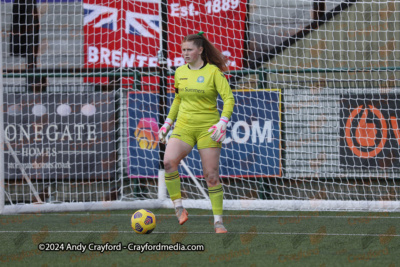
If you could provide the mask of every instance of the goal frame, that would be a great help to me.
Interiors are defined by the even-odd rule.
[[[2,144],[0,151],[0,214],[36,213],[55,212],[89,211],[119,209],[125,209],[132,210],[144,208],[151,209],[156,209],[163,208],[172,209],[173,205],[171,200],[167,198],[165,182],[165,172],[161,169],[158,174],[157,193],[157,198],[144,200],[140,199],[133,199],[121,193],[121,199],[110,201],[86,202],[43,203],[29,179],[25,177],[25,180],[30,187],[30,195],[35,197],[39,203],[31,204],[16,204],[6,205],[7,198],[11,200],[10,196],[5,187],[6,180],[4,166],[4,156],[6,145],[4,131],[4,107],[0,111],[0,144]],[[244,199],[232,200],[228,199],[224,200],[224,210],[231,210],[295,211],[351,211],[374,212],[400,212],[400,201],[378,200],[354,200],[357,196],[350,200],[336,200],[336,196],[332,197],[331,200],[307,198],[307,196],[300,199],[296,200],[296,196],[287,194],[279,200]],[[267,66],[263,66],[262,70],[258,69],[247,73],[251,75],[263,77],[259,79],[263,84],[267,80],[267,76],[272,74],[278,76],[282,74],[290,74],[294,72],[301,73],[301,76],[314,77],[312,74],[319,73],[339,72],[345,74],[358,71],[364,73],[400,71],[400,67],[392,67],[352,68],[348,69],[316,68],[282,69],[272,70]],[[192,179],[195,185],[201,193],[198,200],[190,199],[184,199],[183,203],[188,210],[192,208],[211,209],[211,204],[200,183],[196,183],[197,178],[190,174],[189,169],[189,179]],[[0,52],[0,102],[3,106],[3,96],[4,92],[3,83],[3,54]],[[324,50],[325,41],[312,48],[314,55]],[[62,77],[88,77],[87,73],[73,74],[69,73]],[[121,180],[119,189],[122,193],[125,184],[124,176]],[[0,51],[3,51],[2,42],[3,35],[0,35]],[[228,74],[243,73],[240,71],[235,71]],[[121,68],[120,73],[113,74],[123,76]],[[388,54],[390,50],[381,50]],[[379,196],[374,195],[374,199],[379,199]],[[234,195],[238,198],[243,197],[240,195]],[[293,179],[289,176],[284,179]],[[353,34],[361,34],[361,32],[356,32]],[[346,186],[352,185],[350,181]],[[259,86],[260,89],[266,86]],[[163,69],[165,74],[167,69]],[[166,74],[162,76],[166,79]],[[293,65],[284,65],[288,67]],[[285,200],[286,197],[291,200]],[[349,3],[354,1],[346,1]]]
[[[224,200],[224,210],[251,210],[274,211],[343,211],[380,212],[400,212],[400,201],[347,201],[325,200]],[[92,211],[109,210],[122,210],[153,209],[173,209],[173,205],[170,199],[157,199],[153,200],[116,201],[86,202],[54,204],[48,203],[40,204],[8,205],[3,208],[2,214],[37,213],[58,212]],[[211,209],[211,204],[209,200],[183,200],[183,205],[188,209]]]

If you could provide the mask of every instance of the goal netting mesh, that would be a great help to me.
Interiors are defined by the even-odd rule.
[[[398,193],[400,189],[400,97],[399,76],[400,3],[396,1],[290,0],[215,0],[203,1],[121,0],[1,0],[1,88],[3,92],[3,116],[4,152],[1,157],[4,170],[0,176],[0,205],[2,213],[123,208],[150,208],[173,207],[166,191],[160,160],[160,147],[157,132],[173,100],[173,77],[175,69],[185,63],[181,55],[180,47],[183,36],[201,31],[227,57],[229,70],[225,74],[233,90],[236,103],[221,154],[219,172],[224,191],[224,208],[230,209],[297,210],[345,210],[398,211],[400,207]],[[198,150],[196,146],[179,167],[184,205],[195,208],[211,208]],[[219,110],[224,104],[219,100]]]

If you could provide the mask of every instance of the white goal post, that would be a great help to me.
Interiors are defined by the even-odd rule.
[[[4,134],[4,130],[3,113],[3,109],[0,109],[0,145],[1,143],[0,152],[0,214],[4,213],[5,199],[4,178],[5,180],[4,174],[5,176],[4,169],[4,139],[5,141]],[[0,103],[3,103],[3,69],[2,64],[0,64]],[[0,63],[4,62],[2,60],[2,34],[0,34]]]
[[[2,0],[0,4],[0,102],[3,107],[0,114],[0,214],[116,209],[173,208],[165,184],[165,173],[160,164],[160,147],[157,132],[173,100],[174,71],[185,62],[180,53],[181,40],[186,35],[202,31],[228,59],[226,76],[233,90],[236,103],[221,154],[219,171],[224,193],[224,210],[364,211],[375,212],[400,211],[400,30],[400,1],[299,0],[248,0],[168,1],[166,8],[161,8],[163,0],[110,1],[100,0],[55,0],[23,2]],[[179,166],[183,201],[185,208],[212,209],[198,153],[196,147]],[[167,40],[167,60],[162,53],[162,39]],[[218,109],[222,108],[222,101],[218,99]]]

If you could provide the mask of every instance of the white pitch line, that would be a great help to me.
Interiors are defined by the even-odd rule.
[[[296,232],[292,233],[288,232],[229,232],[226,234],[238,234],[261,235],[306,235],[329,236],[365,236],[388,237],[400,237],[400,235],[396,234],[354,234],[332,233],[302,233]],[[132,231],[44,231],[47,233],[131,233],[135,233]],[[215,232],[152,232],[153,236],[155,234],[215,234]],[[30,231],[0,231],[0,235],[2,233],[38,233],[45,232],[39,230],[35,231],[34,229]]]
[[[357,216],[334,216],[320,215],[306,214],[304,215],[223,215],[223,217],[247,218],[287,218],[328,218],[332,219],[341,218],[357,218],[378,219],[400,219],[400,216],[361,216],[363,215]],[[4,216],[21,216],[34,215],[38,217],[50,215],[63,217],[61,216],[88,216],[105,215],[109,215],[114,217],[117,216],[132,216],[132,214],[121,214],[101,213],[79,214],[57,214],[47,213],[45,214],[27,214],[1,215]],[[175,217],[175,214],[155,214],[156,217]],[[213,215],[190,215],[189,213],[189,217],[213,217]]]

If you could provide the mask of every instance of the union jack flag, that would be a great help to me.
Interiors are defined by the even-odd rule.
[[[84,25],[89,25],[94,24],[93,27],[98,28],[98,27],[103,28],[110,30],[117,31],[118,9],[104,6],[88,4],[84,3],[83,5],[84,9]]]
[[[139,13],[137,10],[131,11],[126,11],[122,13],[124,23],[123,21],[121,27],[124,27],[124,32],[127,34],[131,34],[151,38],[158,38],[160,29],[160,20],[158,14],[144,14],[144,12],[140,12],[141,6],[136,6],[138,7],[134,9],[139,9]],[[84,25],[111,30],[112,31],[118,31],[118,18],[119,10],[115,8],[98,5],[83,3],[84,11]],[[142,11],[146,11],[145,9]]]
[[[157,15],[145,14],[136,12],[132,12],[126,11],[125,32],[128,34],[140,35],[144,37],[156,38],[159,33],[160,29],[160,25],[159,16]]]

